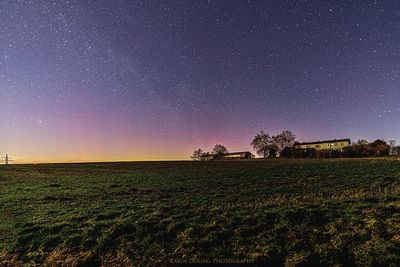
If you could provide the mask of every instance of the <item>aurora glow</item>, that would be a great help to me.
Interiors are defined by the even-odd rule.
[[[16,162],[28,162],[187,159],[194,148],[210,149],[215,143],[222,143],[232,150],[249,150],[252,137],[261,129],[274,134],[287,129],[292,130],[301,141],[340,138],[395,139],[399,140],[400,120],[400,9],[398,1],[217,1],[0,1],[0,152],[20,157]]]

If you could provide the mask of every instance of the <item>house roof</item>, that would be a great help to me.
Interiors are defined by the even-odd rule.
[[[242,152],[237,152],[225,153],[222,155],[235,155],[246,154],[250,154],[252,153],[248,151],[244,151]]]
[[[248,151],[245,151],[241,152],[234,152],[226,153],[222,154],[225,156],[234,155],[249,154],[253,154],[252,153]],[[204,156],[204,157],[216,155],[217,154],[210,153],[209,154],[205,154],[201,155]]]
[[[327,143],[344,142],[348,142],[349,144],[351,143],[350,139],[335,139],[331,140],[320,141],[312,142],[306,142],[295,144],[296,145],[305,145],[318,144]]]

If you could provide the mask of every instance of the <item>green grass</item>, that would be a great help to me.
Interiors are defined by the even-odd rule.
[[[77,264],[150,266],[157,263],[166,264],[172,260],[205,259],[251,259],[257,264],[292,265],[383,266],[400,266],[400,161],[391,159],[341,159],[335,160],[264,160],[217,162],[164,162],[77,164],[15,165],[0,166],[0,263],[17,261],[25,263],[52,264],[58,261]]]

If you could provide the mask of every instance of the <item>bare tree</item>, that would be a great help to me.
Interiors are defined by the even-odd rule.
[[[295,135],[290,131],[287,130],[275,136],[271,136],[263,131],[261,131],[252,139],[251,145],[256,151],[260,155],[264,157],[275,157],[278,152],[288,147],[292,147],[295,142]]]
[[[294,144],[296,136],[290,131],[288,130],[286,130],[281,133],[277,135],[273,138],[275,142],[278,149],[278,150],[282,150],[286,148],[287,147],[292,147]]]
[[[269,134],[265,133],[264,131],[260,131],[253,139],[251,143],[251,146],[256,150],[257,154],[262,156],[265,158],[269,156],[270,155],[270,151],[272,144],[272,139]]]
[[[200,160],[202,155],[204,154],[202,153],[204,153],[202,149],[199,148],[199,149],[193,151],[193,153],[191,157],[191,159],[196,160]]]
[[[216,155],[217,159],[218,158],[222,156],[226,153],[228,153],[228,151],[226,147],[220,144],[216,144],[218,145],[215,145],[212,151],[212,153]]]

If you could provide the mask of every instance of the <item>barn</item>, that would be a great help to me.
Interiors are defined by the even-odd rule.
[[[207,153],[200,156],[200,160],[233,160],[250,159],[255,158],[255,155],[248,151],[245,151],[241,152],[237,152],[225,153],[219,156],[216,154],[211,154]]]

